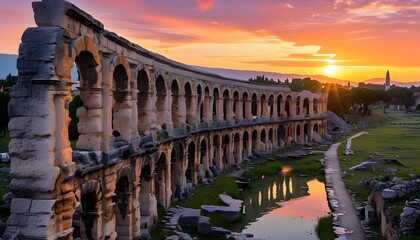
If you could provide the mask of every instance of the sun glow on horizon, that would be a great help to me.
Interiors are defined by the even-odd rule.
[[[332,75],[336,73],[337,71],[337,66],[333,65],[328,65],[325,69],[325,73],[328,75]]]

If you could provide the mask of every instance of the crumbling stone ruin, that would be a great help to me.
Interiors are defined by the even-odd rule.
[[[102,23],[72,4],[62,0],[43,0],[32,4],[37,27],[27,28],[22,37],[17,64],[19,77],[12,91],[9,108],[10,122],[11,190],[13,198],[4,239],[68,239],[79,236],[83,239],[131,239],[139,236],[156,222],[158,204],[167,209],[175,197],[187,197],[190,189],[219,171],[242,162],[247,157],[251,157],[253,152],[275,149],[292,144],[303,144],[321,140],[326,131],[327,93],[315,94],[307,91],[295,92],[284,86],[269,86],[231,79],[200,71],[151,52],[105,29]],[[71,69],[75,64],[79,74],[78,92],[84,105],[77,110],[79,137],[76,150],[71,148],[68,138],[68,107],[72,95]]]

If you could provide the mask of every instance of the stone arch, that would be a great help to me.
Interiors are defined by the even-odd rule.
[[[198,177],[198,181],[199,183],[203,183],[204,180],[206,176],[205,177],[205,172],[208,168],[208,151],[207,142],[205,138],[202,138],[201,142],[200,140],[199,155],[199,160],[198,173],[197,171]]]
[[[277,101],[277,112],[279,117],[282,116],[283,112],[282,106],[283,102],[283,95],[281,94],[279,94],[276,101]]]
[[[286,130],[284,126],[285,125],[279,125],[278,129],[277,130],[278,144],[280,147],[284,147],[287,141],[286,140]]]
[[[243,158],[247,157],[250,152],[251,152],[249,148],[249,135],[248,131],[244,131],[243,133],[243,137],[241,138],[243,138],[242,155]]]
[[[292,116],[293,100],[291,96],[289,95],[287,95],[285,104],[285,108],[286,116],[288,117]]]
[[[241,163],[242,161],[241,156],[242,154],[240,134],[238,132],[234,134],[233,154],[233,164],[235,164],[236,165]]]
[[[119,170],[117,179],[116,183],[115,196],[115,220],[117,236],[120,238],[126,237],[127,238],[132,238],[132,231],[127,231],[127,228],[130,228],[133,223],[132,215],[133,215],[132,199],[133,187],[133,171],[130,166],[125,166]]]
[[[203,96],[203,92],[202,88],[200,84],[197,84],[197,89],[196,87],[197,95],[197,108],[198,118],[198,122],[202,122],[204,118],[204,109]]]
[[[319,113],[318,112],[319,99],[315,98],[314,100],[313,98],[313,113],[315,114]]]
[[[309,116],[310,108],[309,100],[306,96],[306,98],[304,98],[303,107],[303,111],[304,115],[308,117]]]
[[[301,143],[302,133],[300,124],[296,124],[296,141],[297,143]]]
[[[204,100],[203,98],[204,104],[202,109],[203,113],[203,121],[208,122],[211,120],[211,113],[210,111],[212,107],[211,104],[211,97],[210,90],[208,86],[206,86],[204,90]]]
[[[313,132],[317,132],[315,133],[319,134],[319,127],[318,123],[315,123],[313,128]]]
[[[193,124],[194,122],[193,115],[194,117],[193,109],[193,105],[192,101],[193,97],[192,87],[190,82],[186,82],[184,85],[185,100],[186,108],[186,123],[189,124]]]
[[[220,96],[219,95],[219,90],[216,86],[213,90],[213,98],[212,115],[213,121],[217,121],[218,119],[219,108],[218,104]]]
[[[310,126],[309,128],[309,123],[305,123],[303,129],[304,133],[303,131],[303,135],[304,143],[308,143],[306,142],[310,141],[311,137]]]
[[[222,164],[221,158],[222,160],[221,153],[221,143],[220,138],[218,134],[215,134],[213,137],[213,155],[212,164],[216,166],[219,169],[223,169]]]
[[[173,197],[179,199],[183,198],[182,193],[182,170],[184,154],[184,148],[182,144],[183,143],[179,143],[174,146],[173,147],[171,153],[171,188],[173,193]]]
[[[223,93],[223,119],[226,120],[227,120],[227,115],[231,113],[228,112],[231,111],[230,102],[230,93],[228,89],[225,89]]]
[[[78,78],[80,85],[79,89],[80,93],[80,98],[84,104],[77,110],[76,114],[79,119],[78,127],[79,137],[76,145],[78,149],[89,150],[100,150],[102,141],[102,84],[101,61],[98,49],[93,41],[92,37],[87,34],[76,39],[72,40],[69,47],[70,55],[78,70]]]
[[[113,100],[112,117],[111,124],[112,134],[116,140],[122,140],[129,141],[131,136],[131,117],[132,113],[131,104],[130,77],[131,73],[129,64],[125,57],[118,55],[111,60],[109,69],[112,74],[113,78],[112,82],[113,96]]]
[[[223,154],[222,159],[223,167],[224,169],[231,165],[231,151],[232,153],[231,146],[230,138],[229,134],[225,134],[223,138],[222,151],[223,151],[222,156]]]
[[[267,140],[266,139],[266,133],[265,129],[262,129],[260,133],[260,141],[265,144]]]
[[[150,86],[150,75],[147,70],[143,65],[138,68],[137,77],[137,112],[138,118],[137,131],[142,132],[149,131],[152,119],[151,114],[152,111],[151,106],[151,101],[150,99],[153,93]]]
[[[257,94],[255,93],[252,94],[251,103],[251,113],[254,118],[256,118],[258,114],[257,111],[258,110],[257,103]]]
[[[163,76],[159,74],[155,81],[155,85],[156,101],[155,105],[156,109],[156,123],[158,126],[158,128],[163,128],[163,124],[167,123],[166,115],[167,109],[166,103],[167,105],[167,88],[165,80]]]
[[[166,183],[167,165],[166,154],[162,151],[156,161],[156,162],[154,170],[154,180],[153,191],[156,198],[158,204],[160,204],[166,208]]]
[[[233,118],[236,120],[238,120],[241,116],[242,114],[240,113],[242,109],[241,110],[241,106],[239,96],[239,92],[235,90],[233,93],[232,113]]]
[[[102,203],[103,195],[100,181],[94,180],[90,180],[82,185],[81,196],[81,211],[80,213],[81,217],[81,221],[80,226],[81,230],[80,232],[83,239],[102,239],[102,213]]]
[[[251,108],[250,110],[251,107],[249,103],[248,94],[247,92],[244,92],[242,96],[242,115],[243,119],[246,119],[248,115],[249,117],[251,114],[251,110],[250,112]]]
[[[196,153],[196,146],[194,142],[192,141],[191,141],[188,146],[188,150],[187,165],[187,169],[185,175],[187,183],[190,182],[194,185],[197,184],[197,179],[196,181],[197,176],[196,171],[196,161],[195,157]]]
[[[182,128],[182,113],[181,102],[179,85],[177,79],[174,79],[171,84],[171,94],[172,98],[171,109],[171,116],[174,129],[175,128]]]
[[[257,129],[254,129],[252,133],[252,149],[258,150],[257,145],[258,147],[258,133]]]

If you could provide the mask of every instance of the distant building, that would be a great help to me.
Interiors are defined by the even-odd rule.
[[[385,86],[385,91],[389,90],[390,88],[390,75],[388,69],[386,73]]]
[[[364,88],[375,90],[384,90],[385,87],[384,84],[378,84],[368,83],[360,82],[358,85],[359,87]]]

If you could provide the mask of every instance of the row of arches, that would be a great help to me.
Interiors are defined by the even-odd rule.
[[[94,150],[105,150],[111,148],[114,140],[133,141],[142,134],[151,135],[156,142],[158,133],[162,130],[166,133],[165,137],[172,137],[193,130],[218,126],[220,122],[233,125],[242,121],[263,120],[286,120],[291,117],[298,118],[314,117],[315,115],[326,111],[326,104],[325,97],[321,94],[315,94],[308,92],[295,93],[280,87],[273,91],[271,86],[258,90],[249,90],[250,83],[245,83],[232,82],[232,85],[222,85],[215,82],[194,79],[184,76],[172,74],[140,63],[130,63],[127,58],[121,55],[115,55],[109,59],[109,67],[101,66],[107,61],[99,61],[100,53],[90,37],[86,35],[75,40],[72,44],[74,48],[74,58],[79,74],[80,85],[79,89],[83,106],[76,112],[80,120],[78,125],[80,137],[77,145],[79,149]],[[110,94],[103,94],[109,90]],[[105,117],[106,121],[101,121]]]
[[[192,135],[185,139],[167,143],[161,145],[156,153],[137,158],[134,163],[122,158],[115,167],[115,176],[106,175],[98,177],[101,173],[97,172],[88,177],[77,179],[75,186],[80,186],[75,195],[80,202],[80,236],[85,239],[95,239],[110,237],[114,234],[119,237],[133,238],[143,228],[150,228],[157,219],[157,206],[168,207],[172,201],[183,197],[189,185],[194,186],[213,176],[211,168],[215,168],[220,171],[233,165],[239,165],[256,150],[263,151],[273,150],[288,144],[292,141],[299,142],[299,137],[305,142],[313,141],[312,136],[316,134],[321,135],[324,122],[309,122],[263,125],[244,128],[237,128],[232,131],[224,130]],[[110,183],[112,179],[115,184]],[[302,133],[305,137],[301,137]]]

